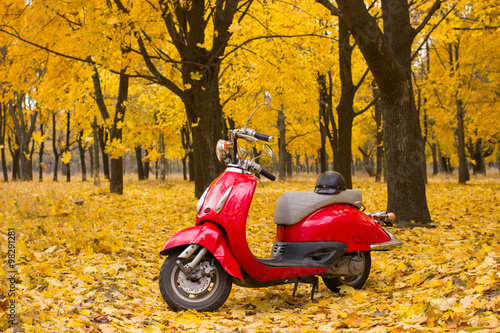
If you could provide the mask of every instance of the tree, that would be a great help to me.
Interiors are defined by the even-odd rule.
[[[388,210],[395,212],[400,221],[409,222],[414,221],[429,223],[431,219],[427,204],[425,189],[425,155],[422,142],[422,138],[419,115],[416,108],[411,78],[412,44],[414,39],[425,26],[441,4],[439,0],[430,8],[426,17],[417,28],[413,28],[410,21],[409,4],[403,0],[383,0],[382,5],[384,33],[380,29],[375,19],[370,13],[362,0],[337,0],[338,8],[361,51],[379,87],[384,123],[384,141],[386,153],[386,165],[388,193]]]
[[[485,157],[493,152],[491,148],[498,139],[498,126],[497,87],[495,73],[498,69],[498,56],[491,50],[498,41],[498,33],[495,27],[499,26],[497,17],[498,11],[493,3],[479,3],[472,5],[459,3],[436,32],[431,44],[432,57],[430,61],[428,77],[422,93],[427,102],[429,120],[437,129],[431,134],[439,138],[440,148],[449,158],[453,164],[458,163],[458,183],[465,184],[470,178],[467,158],[469,154],[473,167],[474,173],[482,172]]]
[[[21,181],[28,181],[33,179],[32,170],[32,164],[29,157],[30,151],[29,147],[34,129],[36,124],[36,120],[38,113],[36,110],[29,110],[25,114],[24,107],[28,97],[22,92],[15,92],[15,101],[11,100],[9,103],[9,109],[16,131],[16,137],[20,147],[21,175]]]
[[[143,76],[165,87],[181,98],[184,104],[187,117],[192,130],[195,176],[195,196],[199,197],[210,183],[222,170],[222,166],[213,154],[218,140],[222,137],[224,126],[224,120],[219,93],[219,85],[221,62],[226,48],[231,37],[244,17],[252,1],[242,3],[238,0],[228,0],[214,1],[194,0],[190,2],[161,0],[157,9],[157,19],[161,18],[164,23],[164,29],[168,34],[175,50],[163,50],[159,48],[160,42],[153,39],[154,35],[163,38],[154,32],[143,29],[134,31],[140,51],[150,75]],[[162,63],[173,63],[178,64],[182,85],[164,75],[159,68]],[[114,0],[115,5],[123,14],[131,14],[130,9],[126,8],[120,0]],[[233,23],[236,13],[243,10],[237,21]],[[155,61],[152,52],[159,55],[160,61]],[[212,38],[210,45],[206,40],[206,35]],[[207,29],[213,29],[210,34]],[[173,60],[179,58],[178,62]]]
[[[5,152],[5,139],[7,120],[6,118],[7,114],[7,103],[1,101],[0,106],[0,148],[1,160],[3,175],[3,179],[6,183],[8,180],[8,173]]]

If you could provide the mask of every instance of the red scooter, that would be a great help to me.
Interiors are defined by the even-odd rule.
[[[227,164],[227,169],[205,190],[196,207],[197,214],[195,226],[176,233],[164,245],[159,254],[168,256],[162,265],[159,277],[159,288],[164,299],[174,311],[189,309],[200,311],[214,311],[223,305],[230,293],[233,283],[240,286],[253,288],[295,283],[294,295],[299,282],[313,284],[311,300],[318,285],[319,275],[330,290],[337,291],[339,286],[346,285],[359,289],[366,283],[371,267],[370,250],[388,250],[402,245],[401,241],[380,225],[385,224],[390,226],[395,214],[382,211],[372,214],[364,213],[360,191],[346,189],[342,175],[331,171],[319,176],[315,191],[286,192],[278,200],[275,208],[274,221],[277,228],[275,241],[269,258],[257,258],[251,253],[246,240],[246,225],[248,213],[258,179],[251,173],[258,173],[273,181],[276,177],[264,170],[254,160],[250,160],[244,150],[238,149],[237,140],[242,139],[255,142],[259,140],[271,142],[274,137],[258,133],[246,126],[257,109],[262,105],[270,106],[270,96],[266,92],[266,100],[253,111],[243,128],[230,131],[230,141],[218,141],[217,150],[218,159]],[[272,151],[268,145],[264,145],[266,153],[272,156]]]

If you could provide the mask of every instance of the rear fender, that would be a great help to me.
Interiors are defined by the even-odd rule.
[[[179,249],[177,248],[193,244],[198,244],[208,249],[219,262],[228,274],[243,280],[242,269],[235,257],[228,241],[227,236],[223,228],[212,222],[205,222],[204,224],[182,230],[174,235],[165,243],[160,252],[161,255],[170,255]]]

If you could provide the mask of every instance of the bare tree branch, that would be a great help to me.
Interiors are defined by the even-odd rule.
[[[40,49],[47,51],[47,52],[64,58],[78,61],[91,64],[91,65],[95,65],[96,63],[92,60],[89,58],[84,59],[59,52],[51,49],[47,46],[43,46],[36,43],[30,41],[20,36],[19,33],[12,28],[11,29],[15,31],[14,33],[8,31],[3,28],[5,27],[1,27],[0,32],[3,32],[25,43],[33,46]]]
[[[229,55],[235,52],[242,47],[250,42],[262,39],[281,38],[286,38],[307,37],[315,37],[331,39],[330,37],[314,34],[316,33],[310,33],[310,34],[288,35],[274,35],[260,36],[248,39],[239,45],[235,46],[236,47],[224,55],[223,59],[227,58]]]
[[[457,4],[454,4],[452,7],[441,19],[429,32],[424,39],[420,45],[415,51],[413,54],[411,59],[414,60],[418,53],[425,44],[430,37],[431,35],[434,31],[446,18],[452,11],[456,8]]]
[[[141,54],[142,55],[147,67],[153,76],[160,85],[164,86],[170,90],[182,99],[184,99],[185,95],[183,90],[178,87],[175,83],[164,76],[160,73],[152,61],[147,51],[143,41],[137,32],[136,37],[138,42]]]
[[[436,1],[433,5],[429,10],[426,16],[419,26],[417,28],[413,29],[413,38],[417,36],[427,24],[430,20],[436,11],[440,8],[441,4],[441,0],[436,0]]]

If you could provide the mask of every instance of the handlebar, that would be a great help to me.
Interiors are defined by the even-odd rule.
[[[258,173],[272,181],[274,181],[276,178],[277,177],[263,169],[262,168],[260,165],[253,161],[247,161],[246,164],[248,170],[253,170],[254,172],[258,172]]]
[[[267,178],[272,181],[275,181],[276,177],[276,176],[270,173],[263,169],[261,169],[259,173],[263,176]]]
[[[275,137],[263,134],[256,132],[253,135],[256,139],[269,142],[273,142],[274,138]]]
[[[256,132],[256,130],[245,128],[233,130],[232,131],[236,138],[241,138],[245,139],[249,141],[255,141],[260,140],[268,142],[273,142],[274,138],[273,136],[267,135],[260,133]]]

